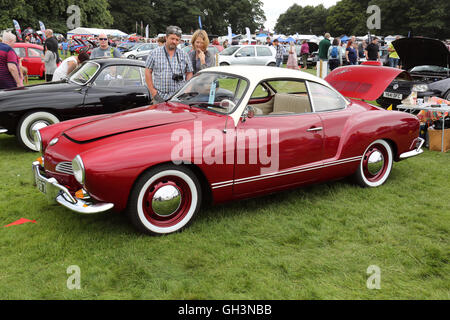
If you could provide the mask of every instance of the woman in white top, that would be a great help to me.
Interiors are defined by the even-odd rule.
[[[59,81],[67,77],[72,71],[76,69],[76,67],[84,61],[89,59],[89,55],[87,53],[83,52],[76,56],[72,56],[68,58],[67,58],[58,66],[54,72],[52,81]]]

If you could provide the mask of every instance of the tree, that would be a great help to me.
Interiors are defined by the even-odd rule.
[[[23,30],[28,27],[35,29],[39,29],[38,20],[42,21],[46,27],[52,29],[56,32],[65,33],[68,31],[67,20],[70,16],[67,12],[67,8],[75,2],[71,0],[1,0],[0,5],[0,10],[2,14],[0,17],[0,29],[13,28],[13,19],[18,20]],[[104,28],[112,25],[113,19],[108,9],[108,0],[80,0],[74,3],[80,7],[81,16],[80,17],[81,26],[98,27]]]

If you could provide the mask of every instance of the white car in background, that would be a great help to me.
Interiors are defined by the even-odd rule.
[[[142,43],[142,45],[138,46],[135,47],[134,50],[127,52],[123,54],[123,57],[130,59],[138,59],[141,57],[145,57],[154,49],[158,47],[159,46],[155,43]]]
[[[232,46],[225,49],[219,54],[219,66],[236,65],[252,65],[275,66],[276,64],[276,58],[275,60],[276,50],[272,46],[258,45],[235,45],[237,46]]]

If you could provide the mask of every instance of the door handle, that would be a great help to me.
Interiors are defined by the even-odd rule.
[[[311,128],[310,128],[306,131],[311,132],[322,131],[323,129],[323,127],[313,127]]]

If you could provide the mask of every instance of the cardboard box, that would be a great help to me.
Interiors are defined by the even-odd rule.
[[[428,128],[429,142],[429,150],[437,151],[441,151],[442,141],[442,130],[436,130],[432,128]],[[444,132],[444,147],[443,151],[445,152],[449,150],[450,150],[450,129],[445,129]]]

